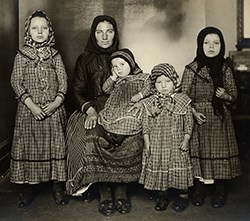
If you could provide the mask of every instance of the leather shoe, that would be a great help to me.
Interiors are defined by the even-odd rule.
[[[100,203],[99,207],[99,211],[102,215],[106,216],[110,216],[114,214],[115,212],[115,206],[112,200],[105,200],[101,202]]]
[[[18,207],[22,208],[25,207],[29,206],[35,198],[36,196],[37,195],[33,192],[29,193],[23,192],[25,193],[20,193],[19,198],[19,202]]]
[[[193,194],[193,196],[191,198],[191,203],[195,206],[200,206],[204,205],[205,201],[205,195],[197,194]]]
[[[166,210],[169,203],[169,200],[166,198],[157,198],[156,203],[154,209],[157,211],[162,211]]]
[[[212,207],[217,208],[221,208],[225,205],[226,201],[226,196],[220,195],[218,196],[216,196],[212,198]]]
[[[125,214],[130,212],[132,205],[131,207],[131,203],[129,199],[127,198],[120,198],[122,199],[117,199],[116,202],[116,210],[122,214]]]
[[[173,202],[172,209],[177,212],[181,212],[185,210],[188,206],[189,202],[188,199],[182,198],[179,197],[176,201]]]
[[[55,203],[59,205],[67,205],[69,203],[69,199],[67,197],[64,193],[64,191],[55,191],[53,195],[54,197]]]

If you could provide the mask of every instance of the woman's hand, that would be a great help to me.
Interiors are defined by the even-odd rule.
[[[224,88],[218,87],[215,92],[216,97],[217,97],[224,100],[229,101],[231,101],[232,97],[228,94]]]
[[[206,116],[201,113],[197,112],[196,111],[194,108],[192,109],[194,117],[198,124],[201,125],[205,123],[206,123]]]
[[[87,111],[86,112],[87,115],[85,121],[84,127],[87,129],[91,129],[96,127],[97,123],[98,116],[99,116],[95,109],[93,107],[89,107]]]

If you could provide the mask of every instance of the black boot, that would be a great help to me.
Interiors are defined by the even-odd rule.
[[[212,207],[216,208],[220,208],[224,206],[226,202],[227,198],[226,184],[226,180],[218,180],[220,179],[216,180],[215,179],[213,192],[212,199]]]
[[[37,184],[33,185],[29,184],[22,184],[23,186],[23,190],[20,194],[19,196],[19,200],[18,207],[22,208],[25,207],[29,206],[35,198],[37,194],[37,186],[38,186]]]
[[[129,197],[128,199],[127,190],[128,184],[126,183],[119,183],[115,185],[115,198],[116,210],[122,214],[125,214],[130,212],[131,208],[131,203]]]
[[[204,205],[206,196],[206,187],[204,183],[199,181],[200,180],[195,178],[194,181],[194,189],[192,194],[191,195],[191,203],[196,206],[200,206]]]
[[[102,215],[106,216],[110,216],[114,214],[115,212],[115,205],[112,198],[111,187],[109,183],[99,183],[98,188],[99,186],[100,202],[99,207],[99,211]]]
[[[61,205],[67,205],[69,202],[69,200],[64,191],[64,186],[65,188],[64,182],[54,181],[53,184],[53,196],[56,204]]]
[[[174,202],[173,201],[172,209],[177,212],[182,212],[188,207],[189,203],[188,194],[188,190],[181,190],[177,191],[179,192],[178,196]]]
[[[157,211],[162,211],[166,210],[169,203],[169,199],[168,199],[166,191],[158,191],[157,195],[156,202],[154,209]]]

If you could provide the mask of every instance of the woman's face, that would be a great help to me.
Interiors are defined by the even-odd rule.
[[[111,47],[113,43],[115,33],[114,30],[113,26],[110,22],[106,21],[102,21],[104,22],[99,22],[96,28],[95,32],[95,36],[98,46],[105,49]]]
[[[221,48],[221,44],[219,36],[216,34],[207,34],[205,38],[204,37],[203,47],[204,53],[207,57],[211,58],[217,56],[220,52]]]
[[[129,66],[128,62],[127,62],[122,58],[118,57],[113,59],[112,60],[111,62],[112,66],[113,70],[114,70],[118,77],[122,78],[128,76],[131,70],[130,66]]]
[[[29,30],[32,40],[38,43],[41,43],[47,40],[49,35],[49,29],[48,24],[46,19],[42,17],[35,17],[31,19]]]
[[[156,80],[155,85],[155,86],[158,92],[159,92],[164,95],[168,95],[172,94],[174,89],[174,85],[170,78],[169,78],[164,75],[159,76]]]

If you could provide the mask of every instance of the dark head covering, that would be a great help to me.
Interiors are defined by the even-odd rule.
[[[171,65],[167,63],[161,63],[157,65],[152,68],[150,78],[152,84],[152,88],[155,88],[155,84],[156,80],[159,76],[164,75],[170,79],[173,82],[174,86],[174,92],[177,92],[180,88],[180,80],[178,75],[174,67]]]
[[[52,28],[52,24],[50,20],[43,11],[39,10],[38,10],[34,12],[26,19],[25,26],[25,30],[24,45],[25,45],[37,48],[44,47],[53,46],[55,43],[54,32]],[[31,37],[29,27],[30,29],[31,19],[35,17],[41,17],[46,19],[48,24],[49,30],[49,35],[47,40],[41,43],[38,43],[34,41],[33,40]]]
[[[113,59],[119,57],[125,60],[129,65],[131,69],[130,75],[131,74],[137,74],[141,72],[142,72],[142,71],[136,62],[133,54],[129,49],[125,48],[119,50],[114,52],[110,57],[110,64],[112,60]]]
[[[92,23],[90,36],[86,46],[85,49],[86,51],[91,52],[98,54],[101,53],[112,53],[117,50],[118,50],[119,40],[118,34],[118,30],[116,22],[114,18],[110,16],[106,15],[100,15],[96,17],[95,17]],[[108,48],[103,48],[98,45],[96,40],[95,33],[97,25],[101,22],[104,22],[102,21],[107,21],[113,25],[114,33],[113,45]]]
[[[196,56],[194,60],[197,61],[198,65],[198,71],[205,66],[209,67],[210,72],[209,73],[212,79],[214,86],[214,94],[212,100],[212,105],[214,109],[215,113],[223,118],[224,114],[224,111],[223,104],[222,100],[215,96],[215,91],[217,87],[223,87],[223,76],[222,67],[226,60],[224,57],[225,51],[225,44],[223,36],[221,31],[218,29],[214,27],[207,27],[200,31],[198,35],[197,40],[197,51]],[[205,37],[209,34],[217,34],[219,37],[221,45],[220,53],[216,56],[211,58],[208,57],[204,54],[203,45]]]

